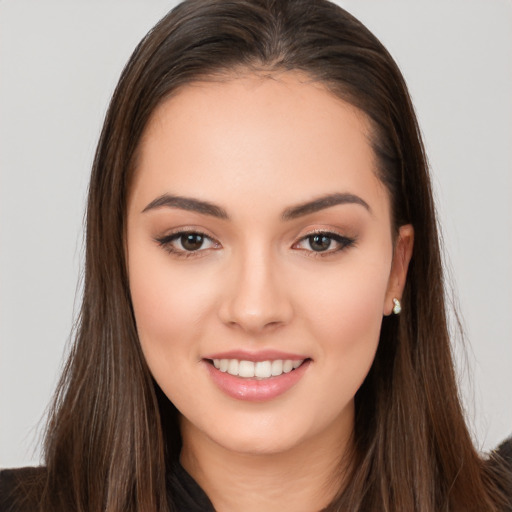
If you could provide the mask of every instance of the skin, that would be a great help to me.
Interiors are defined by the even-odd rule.
[[[181,462],[207,493],[218,511],[316,511],[328,504],[342,484],[344,456],[348,452],[354,421],[354,396],[368,372],[376,352],[383,315],[391,314],[393,297],[401,297],[413,243],[412,226],[401,226],[397,238],[392,233],[389,193],[376,176],[376,162],[369,142],[370,126],[364,114],[296,73],[286,73],[272,78],[249,75],[220,82],[203,82],[187,86],[157,108],[145,131],[128,205],[126,242],[131,293],[142,350],[155,380],[181,413],[183,444]],[[212,382],[205,359],[208,354],[242,349],[252,353],[269,348],[303,355],[311,360],[300,381],[275,399],[254,402],[229,397]],[[362,199],[369,207],[356,203],[339,204],[284,221],[282,215],[286,209],[335,193],[347,193]],[[165,193],[210,202],[224,209],[229,219],[169,206],[146,208]],[[179,239],[163,244],[162,239],[180,229],[207,234],[200,249],[186,253]],[[353,241],[345,245],[328,238],[326,251],[314,251],[307,236],[316,231],[335,233]]]

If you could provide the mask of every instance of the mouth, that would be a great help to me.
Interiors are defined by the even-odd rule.
[[[287,352],[271,349],[262,349],[256,352],[237,350],[208,354],[202,360],[207,373],[214,384],[225,394],[234,399],[255,402],[263,402],[274,399],[286,393],[304,379],[313,360],[304,354]]]
[[[206,359],[207,362],[221,372],[237,377],[246,379],[263,380],[269,379],[283,375],[294,371],[301,367],[306,362],[310,359],[278,359],[258,361],[252,361],[240,359],[216,359]]]

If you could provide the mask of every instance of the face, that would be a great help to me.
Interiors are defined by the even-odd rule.
[[[271,79],[254,76],[189,85],[157,108],[141,141],[140,156],[129,199],[127,223],[127,258],[131,293],[141,348],[156,382],[181,413],[183,436],[202,437],[225,450],[252,454],[275,453],[304,447],[318,439],[336,439],[351,432],[354,418],[354,395],[366,376],[375,355],[383,315],[391,313],[393,297],[400,297],[412,241],[411,227],[402,227],[396,244],[390,220],[390,201],[386,189],[376,177],[376,163],[369,141],[369,123],[360,111],[291,72]]]

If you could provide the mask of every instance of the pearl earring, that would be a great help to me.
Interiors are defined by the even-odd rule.
[[[393,310],[392,310],[395,315],[399,315],[401,313],[401,309],[402,310],[400,301],[396,298],[393,298],[393,303],[394,305]]]

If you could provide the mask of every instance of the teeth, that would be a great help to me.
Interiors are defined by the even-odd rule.
[[[280,360],[252,362],[252,361],[232,359],[213,359],[213,366],[222,372],[226,372],[234,376],[239,376],[245,378],[249,378],[266,379],[274,376],[278,376],[284,373],[288,373],[294,369],[298,368],[305,360]]]
[[[272,375],[271,371],[272,363],[269,361],[263,361],[261,362],[257,362],[255,366],[255,376],[259,378],[268,378]]]
[[[239,362],[238,374],[239,376],[249,378],[254,377],[255,373],[255,363],[251,361],[247,361],[243,360]]]
[[[283,372],[285,373],[289,373],[293,368],[293,361],[291,360],[285,360],[283,364]]]
[[[276,360],[272,362],[272,366],[271,370],[272,376],[277,376],[282,374],[283,372],[283,361],[281,360]]]
[[[229,360],[228,365],[227,372],[232,375],[237,376],[238,376],[239,368],[239,361],[235,359],[231,359],[233,360]]]

